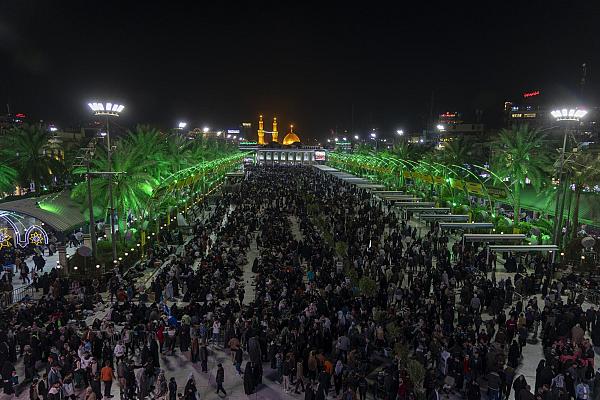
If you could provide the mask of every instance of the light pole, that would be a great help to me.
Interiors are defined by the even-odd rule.
[[[376,152],[378,147],[377,144],[377,136],[376,132],[372,132],[370,135],[370,136],[375,142],[375,150]]]
[[[404,136],[404,131],[402,129],[398,129],[397,131],[396,129],[396,135],[397,133],[398,137],[403,138]]]
[[[557,189],[555,209],[553,239],[555,245],[559,244],[559,239],[561,232],[561,226],[563,218],[564,206],[564,202],[567,191],[567,185],[563,176],[564,162],[567,142],[567,138],[569,131],[569,127],[572,122],[578,122],[587,114],[586,110],[574,108],[563,108],[552,111],[551,114],[557,122],[561,122],[564,124],[563,145],[560,153],[558,174],[559,186]]]
[[[107,150],[108,170],[108,185],[109,191],[110,213],[111,234],[112,248],[113,264],[117,259],[116,241],[115,232],[114,201],[113,197],[112,184],[113,179],[111,158],[112,156],[112,151],[109,124],[109,116],[118,117],[125,107],[124,105],[107,102],[104,104],[100,102],[87,103],[90,108],[96,116],[102,116],[106,117]]]

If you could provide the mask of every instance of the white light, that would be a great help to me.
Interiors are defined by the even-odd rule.
[[[95,105],[92,103],[88,103],[89,108],[93,111],[95,111]]]
[[[233,139],[237,139],[237,135],[235,135],[234,134]]]
[[[112,111],[112,103],[108,102],[106,104],[106,111]]]
[[[330,143],[332,141],[329,139],[327,139],[327,142]]]
[[[101,103],[97,103],[98,108],[100,111],[104,111],[104,105]]]
[[[577,121],[582,118],[587,114],[587,110],[573,109],[568,109],[564,108],[560,110],[555,110],[551,112],[552,116],[559,121],[566,120]]]
[[[187,123],[185,122],[179,122],[178,125],[179,129],[182,129],[186,127],[187,125]]]
[[[334,141],[337,142],[338,140],[337,136],[335,139],[334,137]]]
[[[54,132],[58,131],[58,128],[52,126],[53,127],[51,127],[48,129],[52,132]]]
[[[421,139],[419,140],[421,144],[422,143],[424,142],[424,139]]]
[[[439,124],[437,125],[437,129],[441,131],[445,130],[445,127],[443,125]]]
[[[203,133],[208,133],[209,131],[209,127],[204,127],[203,129]]]
[[[106,132],[100,132],[100,136],[104,137],[108,134]]]
[[[217,136],[220,136],[222,132],[220,130],[218,133],[217,131]]]
[[[96,268],[99,269],[100,267],[99,263],[98,265],[97,263]]]
[[[119,107],[119,105],[117,104],[113,104],[112,109],[113,112],[117,112],[117,111]]]
[[[227,139],[231,138],[231,134],[228,134],[227,137]]]
[[[397,134],[402,136],[404,133],[404,131],[400,129],[396,131]]]
[[[119,105],[118,109],[117,110],[118,113],[121,113],[123,110],[125,106],[123,105]]]
[[[347,141],[347,138],[345,137],[344,136],[343,141]]]

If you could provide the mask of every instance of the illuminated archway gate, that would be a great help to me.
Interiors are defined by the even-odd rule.
[[[47,232],[39,225],[31,222],[32,217],[25,217],[16,213],[8,211],[0,211],[0,249],[11,246],[24,248],[30,244],[38,246],[49,244]]]

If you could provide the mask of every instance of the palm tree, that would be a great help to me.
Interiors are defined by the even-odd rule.
[[[16,184],[17,171],[8,165],[0,161],[0,192],[10,192],[14,191],[14,188]],[[0,156],[3,160],[5,157]]]
[[[571,235],[575,237],[579,223],[579,212],[581,195],[585,186],[592,186],[600,181],[600,155],[588,152],[579,152],[575,153],[570,157],[565,160],[564,168],[566,173],[570,178],[570,182],[574,187],[575,203],[573,212],[572,227]]]
[[[420,157],[428,151],[428,147],[424,146],[418,146],[403,141],[393,146],[392,154],[399,158],[403,160],[414,161],[418,160]]]
[[[34,187],[45,184],[50,184],[53,178],[61,169],[61,162],[49,156],[45,151],[48,145],[49,134],[37,125],[25,125],[12,129],[6,137],[2,146],[11,152],[7,155],[7,163],[17,171],[17,181],[23,187],[28,187],[32,183]]]
[[[172,160],[166,158],[168,138],[159,131],[149,126],[143,125],[138,125],[133,131],[129,131],[127,135],[121,141],[118,146],[126,148],[133,153],[133,158],[139,157],[143,159],[150,157],[155,161],[148,166],[146,172],[157,179],[160,179],[170,175],[170,164]]]
[[[521,191],[528,179],[538,191],[543,183],[548,169],[548,158],[546,152],[542,150],[542,142],[545,136],[534,129],[529,129],[526,124],[512,129],[502,129],[494,147],[495,156],[492,164],[497,176],[508,179],[509,185],[513,187],[512,193],[514,216],[514,225],[519,222],[521,195]]]
[[[462,136],[456,140],[450,141],[444,144],[443,150],[437,154],[439,162],[448,166],[455,165],[462,165],[470,163],[476,163],[473,141],[467,139],[463,136]]]
[[[112,169],[117,173],[113,180],[113,197],[116,211],[119,217],[119,224],[123,227],[128,211],[138,215],[143,213],[154,188],[158,184],[158,180],[148,172],[154,169],[155,163],[153,159],[152,149],[146,148],[139,142],[138,148],[133,147],[130,142],[125,140],[119,144],[112,154]],[[108,179],[98,177],[92,181],[92,194],[95,204],[103,209],[107,209],[109,204]],[[92,171],[108,171],[108,161],[106,149],[98,152],[96,157],[92,162]],[[86,183],[80,183],[74,189],[70,196],[81,204],[85,204],[87,193]]]

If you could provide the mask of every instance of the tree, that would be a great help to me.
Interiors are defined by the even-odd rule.
[[[447,166],[456,165],[463,165],[469,163],[475,163],[473,141],[466,139],[463,135],[456,140],[445,143],[443,149],[436,155],[439,162]]]
[[[512,193],[514,216],[514,225],[518,224],[519,220],[521,199],[521,191],[529,180],[535,189],[539,190],[546,178],[549,165],[547,153],[542,148],[542,142],[545,136],[534,129],[529,129],[526,124],[512,129],[504,129],[500,131],[498,139],[494,144],[494,156],[492,165],[496,175],[503,179],[508,179],[509,184],[512,188]]]
[[[8,165],[0,161],[0,192],[8,192],[13,191],[16,183],[17,171]],[[4,159],[4,157],[1,158]]]
[[[600,182],[600,156],[588,151],[582,152],[580,151],[567,158],[564,165],[566,175],[570,177],[570,182],[574,187],[575,205],[574,203],[572,230],[571,235],[574,236],[576,235],[579,223],[579,214],[581,195],[586,186],[592,186]]]
[[[37,125],[24,125],[11,129],[1,146],[7,150],[7,163],[17,171],[17,182],[23,187],[28,187],[32,183],[37,188],[41,185],[51,184],[53,178],[61,169],[61,161],[55,159],[48,155],[46,151],[48,146],[49,134]]]
[[[129,212],[139,215],[143,213],[154,188],[159,181],[149,173],[153,168],[155,164],[152,151],[139,142],[135,148],[129,141],[122,141],[112,154],[112,170],[117,173],[113,178],[113,198],[116,213],[119,218],[119,223],[124,229],[124,223]],[[96,205],[105,209],[109,207],[109,200],[108,179],[104,177],[95,177],[92,182],[92,196]],[[91,172],[103,172],[108,171],[108,159],[106,149],[102,149],[92,162]],[[77,185],[72,192],[72,198],[82,204],[86,204],[87,189],[85,181]]]
[[[421,145],[415,145],[403,141],[393,146],[391,153],[395,156],[402,160],[416,161],[431,150],[431,148],[427,146]]]

